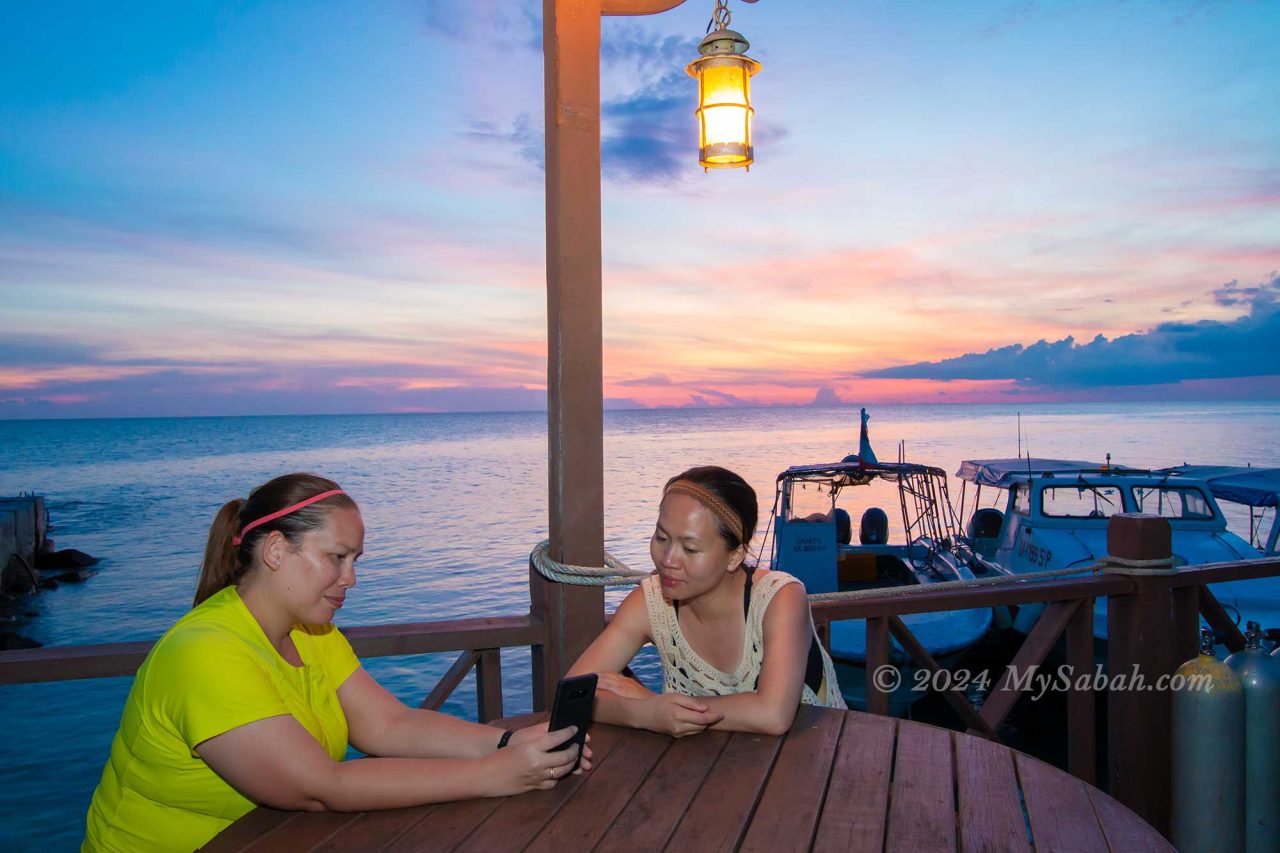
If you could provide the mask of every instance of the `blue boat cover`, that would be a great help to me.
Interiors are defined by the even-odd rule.
[[[963,461],[956,474],[958,478],[982,486],[993,486],[999,488],[1009,488],[1015,481],[1024,480],[1028,477],[1041,477],[1047,474],[1087,473],[1100,474],[1111,472],[1137,473],[1138,469],[1113,464],[1108,468],[1104,463],[1076,460],[1067,460],[1040,458],[1006,458],[1004,459],[974,460]]]
[[[1280,468],[1261,468],[1230,466],[1183,465],[1164,469],[1156,473],[1164,473],[1203,480],[1207,483],[1212,494],[1219,499],[1256,507],[1280,507]]]

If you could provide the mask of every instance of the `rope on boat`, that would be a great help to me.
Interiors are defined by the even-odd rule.
[[[605,555],[605,567],[594,567],[565,564],[554,560],[549,556],[550,546],[549,540],[542,540],[531,552],[530,559],[536,570],[550,581],[575,585],[590,586],[619,586],[637,584],[653,572],[634,570],[606,550]]]

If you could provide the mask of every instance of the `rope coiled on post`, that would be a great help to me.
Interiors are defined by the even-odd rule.
[[[634,570],[606,550],[604,567],[591,567],[560,563],[550,557],[550,540],[543,540],[531,551],[530,558],[533,567],[548,580],[574,585],[591,586],[619,586],[636,584],[653,572]]]
[[[1178,569],[1174,564],[1173,557],[1142,560],[1122,558],[1110,555],[1106,555],[1098,559],[1094,568],[1105,574],[1136,576],[1152,576],[1177,574]]]

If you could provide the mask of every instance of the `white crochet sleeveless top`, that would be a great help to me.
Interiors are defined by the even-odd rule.
[[[770,571],[753,577],[742,656],[737,671],[726,673],[703,660],[688,644],[678,625],[675,606],[662,595],[660,576],[653,574],[642,581],[653,642],[658,651],[664,674],[664,691],[694,696],[710,696],[754,692],[760,675],[764,652],[763,623],[766,610],[777,591],[787,584],[800,582],[795,577],[780,571]],[[821,651],[824,675],[819,694],[805,684],[800,703],[842,709],[847,708],[839,689],[831,659],[818,640],[810,618],[813,640]]]

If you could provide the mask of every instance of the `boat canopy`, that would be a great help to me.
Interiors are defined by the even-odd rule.
[[[919,474],[945,478],[946,474],[942,468],[910,463],[878,463],[866,462],[855,455],[846,457],[840,463],[792,466],[778,475],[778,483],[789,480],[828,481],[837,486],[865,485],[877,479],[896,481],[904,475]]]
[[[1159,473],[1166,473],[1174,476],[1200,479],[1206,482],[1211,493],[1219,499],[1255,507],[1280,507],[1280,468],[1261,468],[1230,466],[1184,465],[1162,469]]]
[[[1128,473],[1132,474],[1145,472],[1125,466],[1086,461],[1023,457],[1013,458],[964,461],[956,473],[956,477],[980,486],[993,486],[999,488],[1009,488],[1016,482],[1024,481],[1030,477],[1042,477],[1048,475]]]

